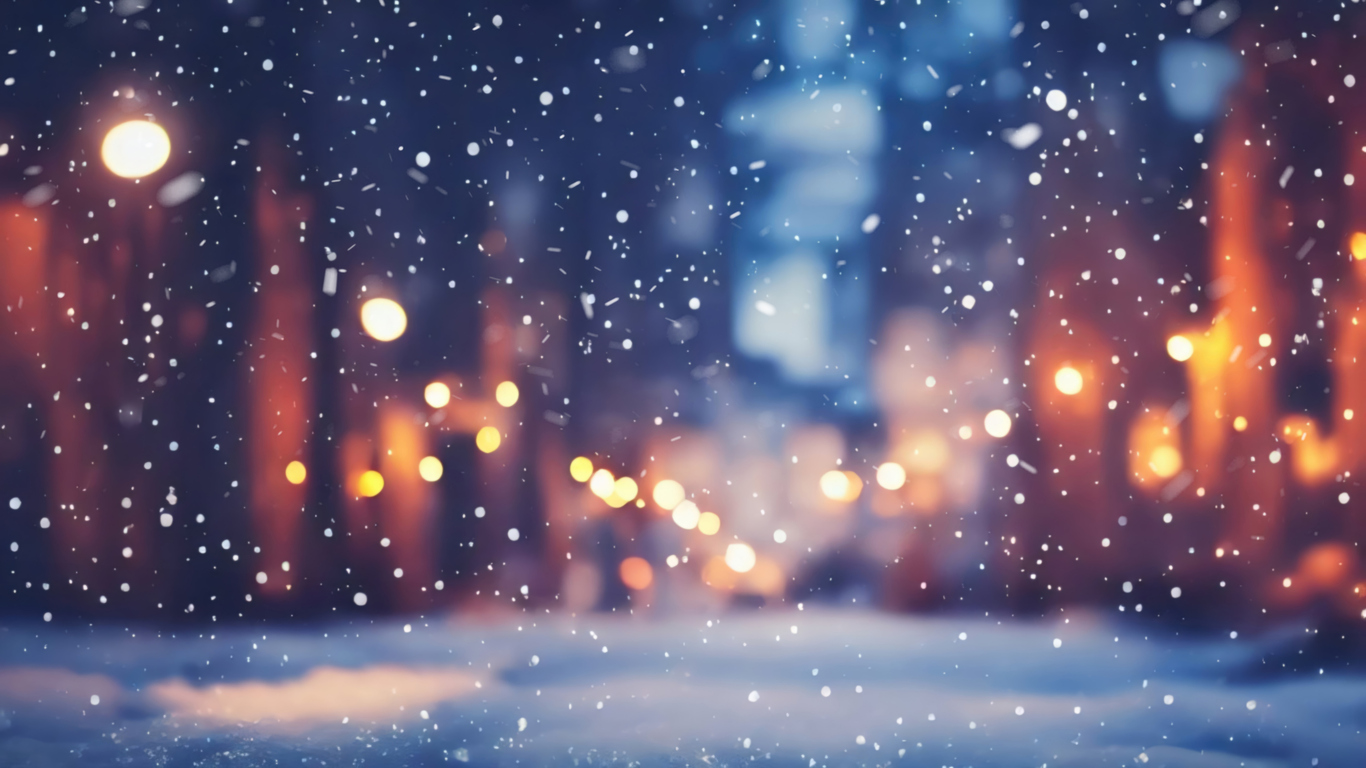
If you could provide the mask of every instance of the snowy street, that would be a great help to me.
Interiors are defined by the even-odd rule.
[[[236,628],[215,634],[148,634],[138,629],[12,626],[0,646],[0,765],[261,765],[274,758],[284,765],[417,765],[467,761],[472,765],[731,765],[773,761],[777,765],[1120,766],[1357,766],[1366,746],[1366,680],[1342,675],[1270,675],[1260,659],[1288,638],[1147,640],[1142,629],[1080,615],[1068,621],[998,625],[991,617],[915,619],[823,610],[656,620],[596,615],[539,624],[477,624],[466,620],[344,624],[259,633]]]

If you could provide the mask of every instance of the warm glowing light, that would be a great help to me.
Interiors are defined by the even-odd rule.
[[[899,490],[906,482],[906,474],[904,469],[901,465],[894,462],[886,462],[878,467],[876,471],[876,482],[886,490]]]
[[[1003,410],[997,409],[989,412],[984,419],[984,428],[988,435],[994,438],[1005,438],[1009,433],[1012,426],[1012,418]]]
[[[913,473],[924,474],[936,474],[942,472],[947,468],[950,458],[950,448],[944,436],[936,430],[926,429],[913,434],[908,442],[899,450],[898,455],[904,459],[906,467]]]
[[[297,459],[288,463],[285,470],[285,474],[288,481],[292,484],[298,485],[303,483],[306,479],[307,473],[305,465]]]
[[[497,385],[495,392],[495,399],[498,404],[506,408],[509,408],[516,404],[519,398],[519,390],[516,384],[510,381],[505,381]]]
[[[420,460],[418,467],[419,474],[424,481],[431,482],[436,482],[444,475],[444,468],[442,463],[436,456],[426,456]]]
[[[145,120],[136,120],[123,123],[110,130],[105,136],[101,149],[102,160],[112,173],[120,177],[132,179],[145,177],[161,169],[169,159],[171,148],[169,136],[161,126]]]
[[[851,502],[857,499],[861,493],[863,486],[863,480],[856,474],[852,472],[845,472],[848,483],[848,489],[842,501]]]
[[[615,488],[615,479],[611,472],[605,469],[599,469],[592,474],[589,483],[589,488],[591,492],[601,498],[605,499],[612,494]]]
[[[838,470],[830,470],[822,475],[819,482],[822,493],[828,498],[834,500],[842,500],[847,494],[849,490],[849,478],[845,473]]]
[[[1357,232],[1352,237],[1350,241],[1350,250],[1354,258],[1358,260],[1366,260],[1366,232]]]
[[[972,437],[973,431],[971,427],[966,425],[964,425],[959,428],[958,433],[960,439],[967,440]]]
[[[697,529],[704,535],[715,535],[720,530],[720,520],[719,516],[711,512],[704,512],[700,514],[697,525]]]
[[[621,562],[619,569],[619,575],[624,585],[633,590],[644,590],[652,584],[653,578],[652,568],[647,561],[639,557],[629,557]]]
[[[628,502],[636,498],[639,490],[636,482],[631,477],[621,477],[614,482],[613,494],[624,502]]]
[[[502,438],[500,433],[495,427],[489,426],[485,426],[478,431],[475,439],[476,447],[482,452],[487,453],[491,453],[495,451],[500,447]]]
[[[392,341],[400,337],[406,329],[407,321],[406,314],[401,305],[391,299],[383,298],[377,298],[366,301],[361,307],[360,318],[364,331],[374,339],[385,342]]]
[[[652,497],[655,503],[664,510],[673,510],[685,499],[685,491],[681,484],[671,479],[665,479],[656,484],[652,492]]]
[[[445,384],[441,382],[432,382],[425,387],[424,392],[424,398],[428,405],[433,408],[443,408],[448,404],[451,398],[451,393],[449,387]]]
[[[1272,338],[1270,334],[1266,333],[1259,334],[1258,340],[1259,346],[1265,348],[1270,346],[1272,342]]]
[[[1172,477],[1180,471],[1183,465],[1181,454],[1174,446],[1162,445],[1154,449],[1150,457],[1150,467],[1157,476],[1164,479]]]
[[[1236,416],[1233,421],[1233,426],[1236,432],[1241,432],[1245,431],[1248,425],[1247,419],[1243,416]]]
[[[1081,373],[1071,366],[1064,366],[1057,371],[1054,381],[1056,388],[1062,393],[1070,396],[1078,394],[1083,389],[1083,379]]]
[[[1181,362],[1188,360],[1193,356],[1194,350],[1193,344],[1187,337],[1180,335],[1174,335],[1167,340],[1167,352],[1172,359]]]
[[[1345,420],[1350,421],[1354,418],[1354,413],[1353,409],[1348,408],[1343,410],[1343,416]]]
[[[578,482],[587,482],[593,474],[593,466],[591,460],[585,457],[580,456],[571,461],[569,469],[572,478]]]
[[[672,519],[679,527],[687,530],[691,530],[698,527],[701,515],[701,512],[694,502],[688,500],[684,500],[675,506],[672,512]]]
[[[384,488],[384,478],[379,472],[372,470],[368,470],[361,474],[357,482],[357,494],[362,497],[373,497],[379,494]]]
[[[738,573],[746,573],[753,569],[757,560],[754,550],[747,544],[736,542],[728,545],[725,556],[726,565]]]

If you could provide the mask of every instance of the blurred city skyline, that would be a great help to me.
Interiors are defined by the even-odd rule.
[[[29,616],[212,620],[484,607],[661,610],[838,599],[905,611],[1003,606],[1025,615],[1079,603],[1211,624],[1307,610],[1356,618],[1366,597],[1355,551],[1363,519],[1351,475],[1360,461],[1355,320],[1366,253],[1365,159],[1355,126],[1358,13],[1344,30],[1325,5],[1300,17],[1312,39],[1255,23],[1274,11],[1259,3],[1095,10],[990,0],[918,5],[795,0],[734,6],[545,4],[483,12],[360,2],[285,9],[242,1],[210,8],[119,2],[108,11],[16,8],[6,29],[14,75],[0,119],[0,233],[5,379],[0,385],[0,496],[9,501],[7,611]],[[144,178],[117,177],[99,151],[112,127],[143,119],[165,128],[170,154]]]

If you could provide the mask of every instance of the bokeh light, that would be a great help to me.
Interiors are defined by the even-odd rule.
[[[685,491],[681,484],[671,479],[665,479],[656,484],[652,492],[652,497],[655,503],[664,510],[672,510],[685,499]]]
[[[593,473],[589,482],[589,488],[591,492],[601,498],[605,499],[612,494],[615,489],[615,479],[611,472],[605,469],[599,469]]]
[[[653,570],[649,563],[642,558],[632,556],[622,561],[619,567],[619,575],[624,585],[633,590],[644,590],[652,584],[653,578]]]
[[[987,413],[984,419],[984,428],[988,435],[994,438],[1004,438],[1010,433],[1012,426],[1012,420],[1009,414],[1000,409],[995,409]]]
[[[383,477],[378,471],[372,470],[367,470],[359,476],[357,483],[357,495],[368,498],[376,496],[383,490],[385,482]]]
[[[757,559],[755,552],[749,545],[738,542],[728,544],[725,556],[725,564],[737,573],[746,573],[752,570],[755,566]]]
[[[1248,422],[1245,416],[1236,416],[1233,421],[1233,426],[1236,432],[1244,432],[1247,428]]]
[[[885,462],[876,469],[876,482],[886,490],[899,490],[906,482],[906,474],[904,469],[900,464],[893,462]]]
[[[171,146],[169,136],[161,126],[145,120],[134,120],[117,125],[107,133],[101,146],[101,157],[107,168],[116,175],[123,178],[134,179],[145,177],[161,169],[170,158]]]
[[[510,381],[504,381],[497,385],[495,392],[495,399],[498,404],[506,408],[510,408],[518,402],[519,396],[519,390],[516,384]]]
[[[296,459],[288,463],[285,470],[285,474],[288,481],[292,484],[297,485],[301,484],[306,480],[307,472],[305,465]]]
[[[712,512],[702,512],[699,516],[697,525],[697,529],[704,535],[714,535],[720,531],[720,520],[719,516]]]
[[[428,405],[433,408],[443,408],[448,404],[451,398],[451,393],[449,387],[444,383],[435,381],[428,384],[424,390],[424,398]]]
[[[1366,232],[1355,232],[1350,239],[1350,251],[1354,258],[1358,260],[1366,260]]]
[[[1150,457],[1150,467],[1157,476],[1164,479],[1175,476],[1182,469],[1183,463],[1181,452],[1171,445],[1161,445],[1154,449]]]
[[[418,469],[420,477],[427,482],[436,482],[444,475],[444,468],[442,463],[436,456],[426,456],[419,461]]]
[[[569,469],[571,477],[578,482],[587,482],[593,474],[593,465],[591,460],[582,456],[574,458],[571,462]]]
[[[475,440],[476,446],[482,453],[491,453],[495,451],[500,447],[502,440],[501,434],[495,427],[489,426],[485,426],[478,431]]]
[[[1192,356],[1194,352],[1194,347],[1192,342],[1185,336],[1177,334],[1172,336],[1168,339],[1166,347],[1168,355],[1174,360],[1181,362],[1189,360]]]
[[[1054,380],[1055,385],[1060,393],[1071,396],[1080,393],[1083,387],[1083,379],[1081,373],[1071,366],[1064,366],[1056,372]]]
[[[823,474],[819,481],[821,492],[828,498],[832,500],[843,500],[849,490],[849,480],[845,473],[838,470],[830,470]]]
[[[386,342],[392,341],[400,337],[406,329],[407,321],[405,310],[397,302],[386,298],[375,298],[367,301],[361,306],[360,317],[364,331],[374,339]]]
[[[676,525],[686,530],[691,530],[698,527],[700,521],[701,513],[695,503],[689,500],[683,500],[675,506],[672,512],[672,519]]]
[[[860,495],[864,485],[862,478],[854,472],[846,471],[845,473],[848,485],[846,492],[842,500],[846,502],[851,502],[857,499]]]
[[[639,491],[638,486],[634,479],[627,477],[621,477],[615,481],[612,493],[624,502],[628,502],[635,499]]]

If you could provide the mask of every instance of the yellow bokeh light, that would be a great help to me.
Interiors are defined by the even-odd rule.
[[[591,492],[601,498],[605,499],[612,494],[615,489],[615,479],[611,472],[605,469],[599,469],[591,475],[589,483],[589,488]]]
[[[285,474],[288,481],[292,484],[298,485],[303,483],[306,479],[307,473],[305,465],[297,459],[288,463],[285,470]]]
[[[700,521],[701,513],[696,504],[688,500],[684,500],[675,506],[672,512],[672,519],[679,527],[687,530],[691,530],[698,527]]]
[[[428,405],[433,408],[443,408],[448,404],[451,398],[451,393],[449,387],[444,383],[438,381],[429,383],[424,390],[424,398]]]
[[[828,498],[834,500],[842,500],[849,491],[849,480],[846,474],[838,470],[830,470],[822,475],[819,481],[821,491]]]
[[[966,425],[964,425],[959,428],[958,433],[960,439],[967,440],[972,437],[973,431],[971,427]]]
[[[431,482],[436,482],[444,475],[444,468],[442,463],[436,456],[426,456],[419,461],[418,468],[419,474],[424,481]]]
[[[1240,432],[1245,431],[1248,425],[1247,419],[1243,416],[1237,416],[1233,421],[1233,426],[1236,432]]]
[[[495,392],[495,399],[498,404],[506,408],[509,408],[516,404],[519,398],[519,390],[516,384],[510,381],[505,381],[497,385]]]
[[[876,471],[876,481],[882,487],[888,490],[898,490],[906,483],[906,474],[904,469],[901,465],[894,462],[886,462],[878,467]]]
[[[101,157],[107,168],[119,177],[133,179],[145,177],[161,169],[170,158],[171,146],[169,136],[161,126],[145,120],[134,120],[117,125],[107,133],[101,146]]]
[[[851,502],[857,499],[861,493],[864,484],[862,479],[856,474],[852,472],[845,472],[848,483],[847,490],[842,500],[847,502]]]
[[[501,435],[495,427],[489,426],[485,426],[478,431],[475,439],[476,447],[482,452],[487,453],[491,453],[495,451],[500,447],[502,439]]]
[[[738,573],[746,573],[753,569],[757,561],[756,555],[752,547],[744,543],[736,542],[728,545],[725,556],[725,564]]]
[[[1168,339],[1166,348],[1169,356],[1174,360],[1181,362],[1189,360],[1192,356],[1194,352],[1194,347],[1192,342],[1186,337],[1182,335],[1173,335]]]
[[[720,530],[720,520],[719,516],[711,512],[702,512],[698,519],[697,528],[703,535],[715,535]]]
[[[1012,426],[1012,420],[1009,414],[1000,409],[996,409],[989,412],[984,418],[984,428],[988,435],[994,438],[1004,438],[1010,433]]]
[[[671,479],[665,479],[656,484],[652,492],[652,497],[655,503],[664,510],[672,510],[680,504],[685,498],[685,491],[681,484]]]
[[[384,478],[378,471],[368,470],[361,474],[357,482],[357,494],[362,497],[373,497],[379,494],[384,488]]]
[[[571,461],[569,469],[572,478],[578,482],[587,482],[593,474],[593,466],[591,460],[585,457],[580,456]]]
[[[1181,453],[1175,447],[1168,445],[1162,445],[1154,449],[1150,457],[1150,467],[1157,476],[1164,479],[1172,477],[1180,471],[1183,465]]]
[[[1057,371],[1054,381],[1056,388],[1062,393],[1070,396],[1078,394],[1083,389],[1083,379],[1081,373],[1071,366],[1064,366]]]
[[[386,342],[399,338],[406,330],[407,320],[405,311],[397,302],[386,298],[375,298],[367,301],[361,306],[360,317],[364,331],[374,339]]]
[[[613,494],[619,498],[625,503],[635,499],[639,491],[637,483],[631,477],[621,477],[615,481],[613,489]]]
[[[1266,333],[1261,333],[1258,338],[1258,345],[1264,348],[1271,346],[1272,342],[1272,338],[1270,334]]]
[[[1350,250],[1354,258],[1358,260],[1366,260],[1366,232],[1355,232],[1350,240]]]

